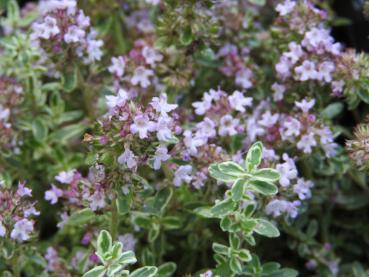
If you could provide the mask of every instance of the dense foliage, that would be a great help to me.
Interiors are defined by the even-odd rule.
[[[15,0],[1,0],[0,81],[0,276],[107,276],[148,277],[191,276],[202,277],[257,276],[261,277],[326,276],[369,276],[369,189],[367,172],[369,168],[369,125],[366,117],[369,101],[369,56],[346,47],[332,38],[331,27],[350,22],[335,15],[326,1],[258,0],[79,0],[46,0],[19,7]],[[368,16],[369,3],[362,11]]]

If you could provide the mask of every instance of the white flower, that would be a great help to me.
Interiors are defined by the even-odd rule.
[[[303,100],[299,102],[297,101],[295,102],[295,106],[301,109],[304,113],[308,113],[311,108],[315,105],[315,99],[313,99],[309,101],[308,101],[305,99],[303,99]]]
[[[159,170],[161,166],[161,162],[163,161],[167,161],[171,157],[168,153],[168,149],[164,146],[159,146],[155,152],[154,161],[153,166],[155,170]]]
[[[73,25],[69,27],[65,35],[64,36],[64,41],[67,43],[76,43],[82,40],[85,36],[85,31],[77,26],[75,25]]]
[[[234,93],[230,96],[228,98],[229,103],[232,108],[237,111],[242,112],[246,112],[245,107],[250,106],[252,106],[253,98],[249,97],[245,97],[242,93],[238,91],[234,91]]]
[[[251,79],[253,75],[251,70],[247,68],[246,68],[239,70],[236,74],[235,83],[245,89],[251,88],[252,86],[252,84]]]
[[[25,197],[26,196],[31,197],[32,195],[32,189],[26,187],[25,184],[20,182],[18,185],[17,191],[17,195],[21,197]]]
[[[138,85],[138,83],[141,87],[146,88],[150,85],[151,81],[150,83],[149,77],[154,75],[154,72],[150,69],[146,69],[145,67],[141,66],[140,66],[135,69],[134,74],[131,79],[132,86],[133,85]]]
[[[192,166],[190,165],[183,165],[185,166],[181,166],[175,171],[174,178],[174,185],[178,187],[183,183],[181,182],[190,183],[192,179],[192,177],[190,175],[192,171]]]
[[[301,150],[305,153],[308,154],[312,152],[312,147],[316,146],[317,144],[317,143],[314,137],[314,133],[311,132],[301,137],[300,141],[297,144],[297,148]]]
[[[154,5],[158,5],[160,2],[160,0],[146,0],[147,3]]]
[[[2,223],[1,221],[0,224],[0,237],[4,237],[6,234],[6,229]]]
[[[61,222],[60,220],[57,224],[57,227],[60,229],[62,229],[68,221],[69,219],[69,215],[65,212],[64,212],[60,214]]]
[[[77,24],[82,28],[86,28],[90,26],[90,17],[86,16],[85,15],[83,11],[84,10],[79,10],[78,16],[76,18]]]
[[[90,39],[88,39],[87,42],[87,51],[88,57],[86,61],[87,64],[92,63],[92,62],[101,60],[103,53],[101,49],[104,44],[102,40]]]
[[[105,194],[100,190],[96,190],[93,195],[90,196],[88,200],[89,200],[89,205],[91,209],[91,210],[96,211],[96,210],[104,208],[106,205],[105,198]]]
[[[216,125],[214,121],[207,117],[205,117],[203,121],[199,122],[196,126],[197,129],[196,136],[197,137],[212,138],[216,136],[216,128],[215,130]]]
[[[33,222],[27,219],[22,219],[16,222],[10,235],[13,240],[16,240],[20,242],[28,240],[30,238],[30,234],[33,230]]]
[[[276,10],[279,14],[281,16],[285,16],[293,11],[294,8],[296,4],[296,2],[289,0],[287,0],[283,3],[281,3],[276,6]]]
[[[324,81],[328,83],[332,81],[332,77],[331,75],[334,70],[335,70],[335,64],[329,61],[325,61],[319,65],[318,78],[319,80]]]
[[[75,169],[74,169],[67,171],[63,171],[58,174],[55,178],[58,182],[66,184],[71,184],[73,182],[75,174]]]
[[[137,165],[137,161],[135,156],[133,152],[127,147],[123,153],[119,156],[117,161],[118,161],[119,164],[126,165],[128,169],[132,169],[136,167]]]
[[[296,78],[296,79],[301,81],[314,80],[318,78],[318,73],[316,70],[316,68],[315,63],[307,60],[305,60],[301,65],[295,68]]]
[[[138,133],[140,138],[140,139],[144,139],[148,137],[148,133],[156,130],[156,126],[155,122],[149,120],[149,117],[145,114],[139,114],[134,117],[134,122],[130,127],[131,132],[134,134]]]
[[[258,121],[259,124],[264,127],[269,128],[273,127],[277,123],[279,118],[279,114],[273,114],[269,111],[266,111],[262,116],[261,120]]]
[[[58,198],[62,196],[63,195],[63,191],[55,186],[56,185],[52,185],[52,189],[45,191],[45,197],[44,195],[45,200],[50,201],[51,204],[53,205],[57,203],[58,202]]]
[[[40,215],[40,212],[36,210],[34,206],[33,205],[28,208],[24,210],[24,217],[27,218],[33,215],[36,216]]]
[[[284,163],[278,164],[276,166],[276,170],[280,171],[281,176],[279,182],[282,187],[288,187],[293,179],[297,178],[298,173],[297,170],[295,163],[293,159],[289,158],[287,154],[283,154]]]
[[[118,56],[120,57],[112,57],[111,62],[112,62],[111,66],[108,67],[108,71],[113,74],[114,74],[119,77],[121,77],[123,76],[125,72],[125,68],[126,64],[123,56]]]
[[[50,16],[48,16],[44,18],[43,31],[41,35],[42,38],[47,39],[60,33],[60,30],[58,26],[57,25],[57,20],[54,18]]]
[[[153,67],[155,66],[156,62],[158,62],[162,61],[163,57],[158,51],[150,47],[146,46],[142,49],[142,54],[145,59],[146,63]]]
[[[112,95],[106,96],[106,103],[108,107],[110,112],[114,111],[115,108],[123,107],[126,103],[128,99],[128,94],[125,90],[121,89],[120,88],[116,96]]]
[[[287,59],[290,63],[292,65],[296,63],[303,56],[304,52],[301,46],[295,42],[291,42],[290,41],[289,46],[290,51],[288,52],[283,53],[283,57]]]
[[[205,93],[203,97],[203,101],[200,101],[192,103],[192,105],[195,109],[195,113],[198,115],[203,115],[211,108],[212,104],[213,97],[208,93]]]
[[[283,213],[287,213],[291,218],[295,218],[298,214],[298,210],[297,207],[301,204],[300,201],[289,202],[289,201],[277,199],[274,199],[268,203],[265,209],[266,213],[266,214],[271,215],[274,217],[278,217],[279,216]]]
[[[306,179],[300,178],[297,180],[297,184],[293,186],[293,190],[298,196],[300,200],[304,200],[310,198],[311,196],[311,190],[310,190],[314,185],[312,181],[308,181],[304,180]]]
[[[168,115],[166,114],[177,108],[179,106],[176,104],[168,104],[167,99],[167,95],[164,93],[159,96],[161,97],[153,97],[151,102],[150,104],[155,110],[163,116],[164,116]]]
[[[281,131],[282,139],[286,139],[290,138],[294,136],[299,136],[301,127],[301,125],[300,121],[292,117],[288,117],[283,123],[283,128]]]
[[[185,145],[188,148],[190,155],[196,156],[198,152],[197,147],[204,145],[207,141],[203,139],[205,138],[195,136],[194,138],[193,135],[191,131],[190,130],[186,130],[184,133],[184,137],[183,141]]]
[[[239,119],[235,119],[230,115],[224,115],[220,120],[219,135],[221,136],[225,136],[227,135],[232,136],[238,133],[236,129],[239,124]]]
[[[273,96],[273,100],[277,102],[283,100],[285,91],[286,91],[286,87],[283,85],[276,83],[275,82],[272,86],[272,88],[274,92]]]
[[[162,142],[166,142],[172,139],[173,137],[173,135],[171,130],[169,127],[172,122],[172,118],[168,116],[160,116],[158,119],[157,125],[156,126],[157,136],[158,140]]]
[[[123,244],[123,249],[126,251],[134,251],[135,247],[137,241],[133,235],[134,234],[128,233],[123,235],[118,236],[118,240]]]
[[[0,106],[0,120],[2,120],[6,122],[9,118],[10,114],[10,109],[8,108],[4,108],[1,104]]]

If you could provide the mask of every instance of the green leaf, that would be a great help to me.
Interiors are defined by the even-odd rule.
[[[230,248],[225,245],[217,243],[213,243],[212,246],[213,251],[218,254],[227,255],[228,255],[229,249]]]
[[[280,177],[280,173],[277,170],[269,168],[265,168],[257,171],[253,174],[253,178],[257,179],[258,180],[269,182],[273,182],[278,181]]]
[[[67,92],[71,92],[77,87],[78,81],[78,67],[76,66],[74,66],[72,70],[67,73],[64,77],[64,84],[63,82],[64,90]]]
[[[249,0],[249,2],[256,5],[263,6],[266,4],[266,0]]]
[[[332,119],[337,116],[342,112],[344,107],[343,103],[339,102],[334,102],[336,103],[332,103],[325,108],[321,113],[321,116],[327,119]]]
[[[129,275],[131,277],[154,277],[158,270],[156,267],[152,266],[146,266],[141,268],[140,268],[136,270]]]
[[[239,238],[236,234],[230,234],[229,237],[229,241],[231,248],[235,249],[239,249],[241,244],[241,242]]]
[[[137,260],[135,256],[134,252],[130,251],[125,251],[127,252],[122,253],[120,259],[119,258],[119,263],[122,264],[126,265],[129,264],[133,264],[137,262]]]
[[[111,250],[112,246],[112,238],[109,232],[105,230],[102,230],[99,235],[98,237],[97,244],[97,252],[101,258],[102,257],[103,257],[105,253],[107,253]]]
[[[233,185],[231,189],[231,193],[233,201],[237,202],[241,201],[242,198],[245,192],[245,187],[246,189],[245,183],[246,185],[247,180],[243,179],[238,179]]]
[[[89,222],[96,218],[96,216],[94,212],[91,209],[87,208],[78,211],[72,214],[69,218],[67,224],[69,225],[76,226],[80,226]]]
[[[193,40],[192,29],[191,31],[191,26],[187,26],[184,31],[180,34],[180,41],[183,46],[187,46],[191,44]]]
[[[249,172],[251,172],[259,166],[262,160],[263,146],[261,142],[255,142],[250,148],[247,154],[245,161],[246,170]]]
[[[264,236],[271,238],[278,237],[280,234],[279,230],[270,222],[264,219],[257,219],[257,223],[253,230],[257,233]]]
[[[118,196],[118,197],[116,200],[117,204],[118,212],[120,215],[124,215],[128,213],[129,213],[130,209],[131,209],[132,201],[132,193],[128,193],[127,195],[122,194]]]
[[[153,228],[152,228],[149,230],[148,239],[150,243],[154,242],[158,237],[160,233],[160,226],[158,226],[155,224],[154,223]]]
[[[218,166],[219,165],[215,163],[211,165],[210,165],[208,169],[209,171],[210,176],[211,176],[219,181],[222,181],[227,183],[236,181],[238,179],[237,176],[234,176],[221,172]]]
[[[95,267],[83,275],[83,277],[103,277],[105,275],[106,271],[105,267],[103,266],[97,266]]]
[[[269,262],[264,264],[263,263],[262,270],[263,274],[268,274],[273,273],[278,270],[279,270],[280,266],[280,264],[275,262]]]
[[[173,275],[177,268],[177,265],[175,263],[171,262],[166,262],[168,263],[165,263],[160,266],[159,265],[158,271],[157,273],[159,277],[169,277],[173,276]]]
[[[155,197],[153,205],[154,209],[162,213],[170,201],[172,197],[173,193],[173,191],[172,189],[168,187],[169,188],[165,188],[158,192],[156,196]]]
[[[223,162],[218,164],[218,168],[221,172],[225,174],[239,177],[244,176],[246,172],[245,171],[241,166],[236,163],[231,161],[226,161],[228,162]]]
[[[244,262],[247,262],[251,261],[252,257],[249,250],[245,249],[242,249],[238,254],[239,259]]]
[[[211,211],[211,207],[200,207],[196,208],[193,212],[198,215],[205,218],[212,218],[213,216],[213,215]]]
[[[34,137],[37,141],[41,142],[45,140],[48,134],[48,129],[45,123],[45,122],[38,118],[37,118],[33,121],[32,126],[32,132]]]
[[[271,183],[263,181],[257,180],[252,180],[248,182],[248,187],[254,191],[268,196],[277,194],[278,190],[277,186]]]
[[[175,216],[167,216],[163,218],[161,223],[162,223],[166,230],[175,229],[179,229],[181,227],[182,223],[180,218]]]
[[[51,137],[53,141],[64,144],[68,142],[71,139],[82,136],[83,132],[86,130],[86,125],[78,124],[73,124],[59,129],[52,133]]]
[[[239,274],[242,272],[242,265],[240,261],[235,257],[232,257],[230,260],[229,264],[230,268],[232,271],[233,272]]]
[[[294,277],[298,276],[298,272],[296,270],[288,268],[284,268],[270,274],[265,275],[265,277]]]
[[[122,254],[123,250],[123,244],[120,242],[115,242],[112,247],[110,252],[111,254],[112,259],[116,260],[120,258]]]
[[[225,200],[217,202],[211,209],[212,214],[216,217],[222,217],[234,211],[236,207],[236,203],[231,200],[233,199],[225,199]]]

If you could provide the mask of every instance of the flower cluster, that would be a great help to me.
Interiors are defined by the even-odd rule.
[[[83,11],[77,8],[77,1],[73,0],[53,0],[49,1],[41,1],[39,8],[42,15],[39,21],[33,23],[31,36],[32,40],[42,48],[45,52],[54,54],[60,56],[62,53],[67,56],[70,54],[75,55],[81,59],[85,64],[89,64],[101,60],[103,41],[98,39],[96,31],[90,26],[90,18],[85,15]]]
[[[32,190],[25,186],[25,183],[19,183],[16,190],[9,189],[3,186],[0,191],[0,206],[1,210],[0,223],[0,237],[9,237],[13,240],[20,242],[26,241],[30,239],[34,232],[34,222],[33,218],[39,216],[40,212],[35,208],[36,202],[31,202]]]

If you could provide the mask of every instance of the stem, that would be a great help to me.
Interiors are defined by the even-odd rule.
[[[118,223],[119,220],[118,215],[118,211],[116,201],[116,196],[115,194],[112,200],[111,213],[111,220],[110,231],[113,241],[116,239]]]
[[[20,271],[20,264],[18,262],[18,257],[15,252],[14,254],[13,252],[12,263],[12,268],[13,276],[15,277],[19,277],[21,276]]]

